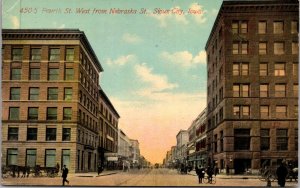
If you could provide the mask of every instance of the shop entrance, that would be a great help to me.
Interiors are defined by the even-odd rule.
[[[244,173],[251,168],[251,159],[234,159],[234,166],[235,174],[242,174]]]

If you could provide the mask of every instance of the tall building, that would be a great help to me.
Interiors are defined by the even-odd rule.
[[[3,43],[2,52],[2,94],[3,98],[2,119],[2,165],[9,165],[50,167],[66,165],[71,172],[77,172],[96,171],[99,154],[97,149],[99,144],[99,88],[99,73],[103,71],[101,64],[83,32],[79,30],[67,29],[56,30],[34,29],[21,29],[15,30],[3,29],[2,34]]]
[[[131,144],[130,140],[126,134],[120,129],[119,128],[118,137],[118,156],[120,161],[122,161],[122,166],[123,164],[128,166],[128,164],[130,164],[129,158],[131,154],[130,152],[130,148]]]
[[[178,160],[178,162],[185,164],[187,159],[187,145],[189,137],[188,136],[188,131],[186,130],[181,130],[177,133],[176,137],[177,143],[176,148],[177,146],[177,154],[176,156]]]
[[[100,125],[99,136],[99,140],[100,140],[98,149],[99,155],[99,162],[103,165],[109,167],[110,169],[114,169],[117,167],[118,159],[118,121],[120,117],[118,113],[109,99],[105,93],[101,88],[99,91],[99,107],[100,111],[99,116]]]
[[[131,154],[130,158],[131,160],[131,164],[135,167],[137,167],[140,163],[139,164],[140,154],[139,141],[134,139],[130,139],[131,145]]]
[[[227,164],[234,173],[242,173],[249,170],[253,172],[259,169],[263,164],[274,165],[282,160],[297,160],[298,152],[298,45],[299,6],[298,1],[269,1],[223,1],[206,45],[207,59],[207,103],[208,107],[207,116],[207,136],[209,156],[209,163],[216,163],[221,169]]]
[[[200,166],[204,167],[206,165],[207,157],[206,133],[206,109],[204,109],[197,117],[189,128],[188,131],[189,137],[188,148],[188,160],[190,165],[193,166]]]

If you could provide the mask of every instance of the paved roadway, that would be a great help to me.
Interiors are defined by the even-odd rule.
[[[230,186],[266,186],[267,183],[258,179],[246,179],[238,178],[235,176],[230,177],[222,175],[218,176],[216,184],[198,184],[197,176],[189,174],[185,175],[178,174],[176,170],[162,169],[142,169],[140,170],[132,170],[129,172],[122,172],[118,171],[118,173],[110,174],[106,172],[99,176],[95,173],[75,174],[71,174],[68,178],[70,182],[69,186]],[[14,185],[18,186],[25,185],[31,185],[40,186],[44,185],[51,186],[62,186],[62,178],[58,177],[53,178],[41,177],[36,178],[32,177],[26,178],[15,178],[10,177],[2,179],[2,185]],[[296,182],[287,182],[286,186],[293,187],[297,187]],[[272,182],[272,187],[277,187],[277,182]]]

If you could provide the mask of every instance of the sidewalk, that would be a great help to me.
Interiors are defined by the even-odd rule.
[[[257,175],[245,174],[238,175],[234,174],[230,175],[232,174],[229,175],[223,174],[218,174],[217,177],[219,179],[259,179],[260,176]],[[196,170],[193,170],[187,173],[190,175],[197,176],[197,175],[195,171]]]

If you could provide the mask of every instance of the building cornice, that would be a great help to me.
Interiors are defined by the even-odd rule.
[[[105,93],[102,88],[99,90],[100,96],[104,97],[103,98],[106,105],[107,104],[111,110],[113,112],[114,112],[115,115],[119,118],[120,118],[120,116],[109,99]]]
[[[104,71],[97,57],[86,36],[84,32],[79,30],[80,29],[2,29],[2,40],[80,40],[80,41],[87,50],[92,59],[95,63],[95,64],[100,71],[100,72]]]
[[[224,14],[229,13],[229,14],[236,13],[243,13],[264,12],[285,12],[283,11],[290,12],[299,12],[299,2],[296,0],[266,0],[258,1],[260,0],[249,1],[251,0],[239,1],[231,0],[229,1],[223,1],[210,33],[210,35],[208,39],[205,47],[206,51],[210,42],[211,41],[217,27],[220,19]]]

